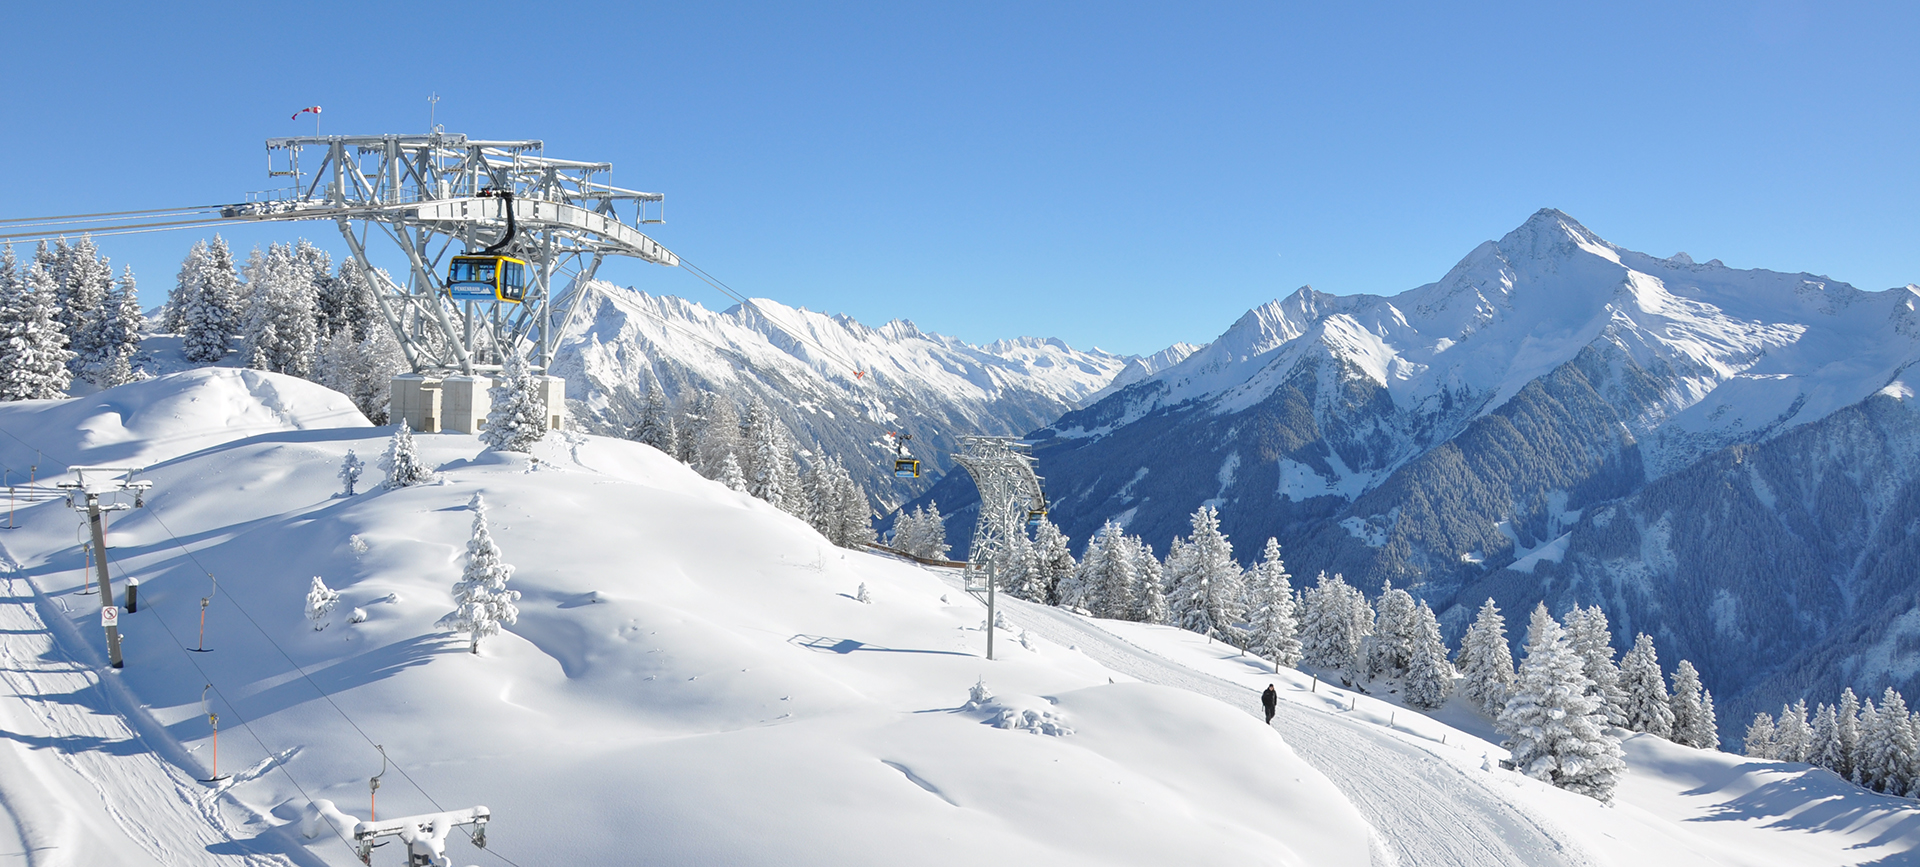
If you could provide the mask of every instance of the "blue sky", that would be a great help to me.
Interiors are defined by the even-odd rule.
[[[1918,5],[1778,2],[1690,4],[1285,4],[371,4],[38,4],[9,10],[3,157],[12,168],[0,190],[0,216],[29,216],[224,202],[266,187],[263,139],[313,131],[293,110],[323,105],[322,133],[424,132],[432,92],[446,129],[484,138],[542,138],[549,156],[612,161],[617,184],[667,193],[666,222],[653,235],[743,292],[878,323],[897,317],[977,343],[1024,333],[1130,353],[1211,339],[1247,308],[1307,284],[1335,293],[1394,293],[1435,279],[1480,241],[1500,236],[1543,205],[1564,209],[1613,242],[1663,256],[1679,250],[1732,265],[1820,273],[1872,290],[1920,281],[1915,191]],[[133,264],[149,304],[158,302],[196,232],[101,239],[116,265]],[[721,308],[727,302],[683,272],[637,264],[603,269],[603,277]],[[242,247],[303,233],[338,251],[330,225],[239,227],[225,234]]]

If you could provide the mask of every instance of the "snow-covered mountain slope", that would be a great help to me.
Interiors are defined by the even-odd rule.
[[[377,798],[382,818],[485,803],[493,817],[484,854],[456,835],[448,850],[456,862],[833,864],[1134,863],[1641,865],[1896,862],[1920,842],[1898,802],[1823,782],[1819,772],[1634,740],[1621,802],[1610,808],[1491,767],[1503,753],[1473,732],[1267,666],[1194,634],[1013,605],[994,662],[981,658],[983,609],[940,572],[833,548],[792,518],[703,479],[646,446],[578,434],[542,445],[539,462],[486,452],[464,434],[417,438],[446,483],[342,498],[334,472],[346,450],[377,454],[388,430],[321,426],[330,408],[280,398],[284,430],[220,437],[237,410],[226,379],[186,374],[108,391],[96,400],[122,407],[178,407],[124,416],[134,441],[167,433],[177,446],[150,451],[146,508],[114,514],[109,540],[116,577],[141,579],[141,611],[122,615],[127,668],[102,670],[96,597],[81,596],[72,514],[57,502],[30,506],[0,541],[5,696],[0,696],[0,805],[39,864],[146,863],[357,864],[327,826],[304,823],[309,796],[365,819],[369,779],[392,757]],[[435,626],[462,563],[473,493],[486,495],[493,533],[515,570],[520,618],[474,654]],[[83,400],[11,406],[0,427],[30,443],[77,439]],[[303,617],[303,597],[314,574],[344,594],[321,631]],[[1286,704],[1274,732],[1252,717],[1255,688],[1278,682]],[[220,766],[234,781],[201,789],[214,748],[200,696],[221,718]],[[993,726],[1008,710],[1072,729],[1050,735]],[[203,653],[192,653],[208,572],[216,573]],[[282,396],[300,391],[298,381],[257,373]],[[968,708],[968,687],[983,681],[997,696]],[[47,816],[47,804],[74,805],[68,819]]]
[[[763,299],[716,313],[690,301],[593,282],[571,328],[560,338],[555,364],[590,431],[614,434],[623,433],[637,416],[650,382],[658,382],[672,399],[699,388],[743,399],[756,395],[771,405],[807,448],[838,455],[881,501],[893,504],[918,487],[895,485],[882,436],[891,430],[911,433],[920,456],[945,469],[957,436],[973,434],[1014,435],[1047,423],[1132,369],[1157,365],[1176,348],[1146,359],[1073,349],[1057,339],[1019,338],[978,347],[895,320],[877,328]]]
[[[145,509],[115,514],[110,539],[117,574],[141,579],[141,611],[123,616],[128,666],[112,677],[139,698],[180,757],[211,755],[201,685],[222,719],[221,769],[249,769],[226,791],[236,805],[291,825],[311,795],[365,818],[368,778],[382,769],[376,742],[400,767],[378,792],[381,817],[481,804],[491,807],[490,849],[520,862],[814,864],[975,863],[1160,864],[1189,860],[1298,864],[1366,863],[1369,827],[1326,779],[1246,715],[1178,689],[1121,682],[1082,654],[1013,628],[1002,632],[998,661],[982,659],[981,606],[913,565],[834,548],[793,518],[702,478],[647,446],[583,435],[546,444],[539,463],[486,451],[468,435],[421,435],[418,441],[447,483],[340,498],[335,472],[346,449],[377,455],[389,432],[357,426],[317,431],[292,412],[288,431],[209,445],[150,467]],[[0,554],[53,602],[30,608],[68,621],[56,629],[98,644],[98,616],[80,590],[72,514],[55,501],[24,509]],[[518,622],[473,654],[433,623],[448,610],[478,492],[522,596]],[[10,408],[6,428],[31,443],[74,437],[72,401]],[[177,417],[134,416],[131,433],[193,427],[215,437],[232,413],[190,393]],[[324,631],[310,628],[301,604],[314,574],[344,594]],[[152,406],[180,384],[170,377],[103,393],[108,402]],[[208,654],[191,654],[209,571],[220,578],[206,621]],[[1072,729],[1051,735],[993,725],[1003,710]],[[309,847],[325,863],[352,864],[348,850],[324,831]],[[981,678],[996,696],[983,707],[963,706]],[[456,839],[458,864],[485,858]]]

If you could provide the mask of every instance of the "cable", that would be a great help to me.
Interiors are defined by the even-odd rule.
[[[231,224],[231,220],[219,219],[205,219],[145,224],[130,224],[102,227],[97,230],[88,230],[81,234],[92,237],[100,237],[147,233],[155,231],[170,231],[180,229],[217,226]],[[63,238],[76,233],[72,232],[57,232],[49,234],[41,229],[29,232],[6,234],[0,234],[0,241],[15,241],[25,243]]]
[[[226,206],[215,204],[141,210],[134,210],[85,214],[13,218],[0,218],[0,226],[22,223],[68,221],[74,221],[93,218],[149,214],[159,214],[173,212],[194,212],[215,210]]]

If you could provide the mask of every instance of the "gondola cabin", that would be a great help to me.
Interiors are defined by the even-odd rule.
[[[897,478],[918,478],[920,474],[920,467],[917,459],[901,458],[895,461],[895,474]]]
[[[460,255],[452,258],[445,289],[452,300],[494,300],[516,303],[522,302],[526,298],[528,263],[513,257],[493,255]]]
[[[1032,510],[1028,512],[1027,527],[1030,530],[1037,530],[1047,513],[1045,510]]]

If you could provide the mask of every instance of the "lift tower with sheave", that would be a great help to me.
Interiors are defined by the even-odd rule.
[[[418,430],[475,431],[485,423],[489,378],[516,348],[526,352],[535,370],[544,375],[552,361],[553,341],[566,329],[584,292],[554,290],[556,275],[583,287],[607,256],[624,256],[675,267],[680,259],[635,227],[660,221],[663,195],[612,186],[612,164],[548,158],[539,140],[491,141],[437,131],[422,135],[321,136],[268,139],[269,177],[290,179],[291,186],[221,210],[224,219],[255,221],[330,220],[337,225],[380,303],[381,314],[398,340],[412,371],[393,379],[393,413]],[[562,381],[548,375],[545,392],[551,426],[559,427],[565,409]],[[376,267],[375,254],[394,270]]]

